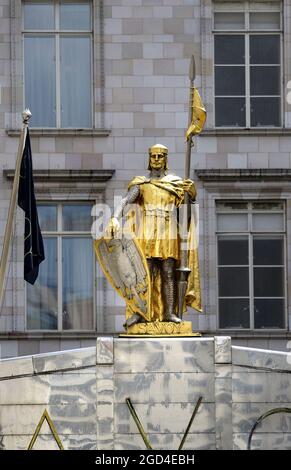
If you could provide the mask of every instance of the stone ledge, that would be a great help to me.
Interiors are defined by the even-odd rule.
[[[204,137],[213,136],[217,137],[222,136],[291,136],[291,128],[270,128],[265,128],[215,128],[203,129],[203,131],[199,137]]]
[[[76,369],[92,366],[96,366],[96,347],[88,347],[90,348],[85,348],[48,353],[40,354],[32,356],[32,360],[33,364],[34,372],[36,374],[47,372],[54,372],[59,370]]]
[[[21,357],[17,357],[5,359],[0,360],[0,380],[6,378],[10,378],[27,375],[31,376],[34,372],[33,367],[32,356],[25,356]]]
[[[271,181],[291,181],[291,169],[196,169],[195,173],[200,180],[204,181],[208,181],[212,182],[217,181],[256,181],[260,180]]]
[[[64,129],[46,128],[48,129],[40,128],[29,128],[29,132],[31,137],[66,137],[66,136],[70,137],[74,136],[79,137],[106,137],[110,135],[111,131],[110,129],[80,129],[74,128],[68,129]],[[6,129],[6,134],[11,137],[15,137],[20,136],[20,129]]]
[[[229,336],[236,339],[255,339],[253,340],[260,339],[291,339],[291,330],[272,330],[274,331],[268,330],[269,331],[263,330],[248,330],[244,331],[240,329],[236,330],[224,329],[226,330],[212,330],[202,331],[203,337],[225,336]]]
[[[8,378],[24,376],[30,376],[39,374],[64,370],[73,370],[96,365],[96,347],[87,347],[89,348],[84,348],[46,353],[28,356],[10,358],[6,359],[0,360],[0,380]]]
[[[115,172],[113,169],[79,170],[54,169],[54,170],[33,170],[34,181],[44,183],[52,183],[75,182],[80,183],[105,182],[111,179]],[[9,180],[14,179],[15,169],[3,169],[3,175]]]
[[[73,339],[75,340],[92,339],[96,340],[97,335],[98,335],[96,331],[89,332],[79,331],[48,331],[44,332],[38,331],[19,331],[15,332],[0,332],[0,339],[9,340],[49,340],[53,339],[60,340],[68,340]],[[105,333],[99,336],[101,337],[105,335],[118,336],[120,333]]]
[[[291,353],[279,351],[260,349],[256,348],[252,348],[237,346],[232,346],[232,364],[235,366],[241,366],[254,368],[261,369],[281,371],[291,371]]]

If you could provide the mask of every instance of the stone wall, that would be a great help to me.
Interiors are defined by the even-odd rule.
[[[180,443],[199,397],[203,397],[183,449],[246,449],[248,436],[255,421],[265,412],[277,407],[291,407],[291,389],[290,384],[291,356],[287,353],[231,346],[231,337],[197,338],[128,338],[98,337],[96,347],[10,359],[0,360],[0,449],[26,449],[43,412],[46,407],[53,421],[65,449],[145,449],[145,445],[126,404],[126,398],[130,398],[151,444],[154,449],[178,449]],[[255,431],[252,441],[252,449],[291,449],[291,418],[289,414],[278,414],[268,417]],[[35,444],[35,449],[52,449],[57,448],[49,429],[45,423]]]

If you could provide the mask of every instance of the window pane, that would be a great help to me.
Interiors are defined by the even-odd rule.
[[[38,214],[40,227],[42,231],[53,231],[57,230],[57,207],[52,205],[38,205],[37,210],[38,210]]]
[[[67,330],[71,329],[84,330],[93,330],[93,257],[92,242],[91,238],[75,238],[63,238],[62,242],[63,258],[63,329]]]
[[[90,2],[75,2],[70,0],[68,1],[62,1],[60,7],[60,23],[61,29],[72,30],[91,30],[91,17]]]
[[[250,35],[250,64],[280,64],[280,35]]]
[[[247,214],[218,214],[217,217],[217,229],[220,231],[246,231],[248,228],[248,218]]]
[[[284,269],[276,267],[264,267],[260,268],[256,267],[254,269],[254,297],[284,297]]]
[[[285,324],[284,318],[284,314],[285,304],[284,299],[255,299],[254,304],[254,324],[255,328],[284,328]]]
[[[56,123],[55,118],[56,97],[55,84],[55,47],[54,38],[48,36],[38,37],[34,37],[26,36],[24,40],[25,85],[25,106],[32,110],[31,126],[40,127],[55,127]]]
[[[234,126],[245,127],[245,98],[215,98],[215,114],[216,126]]]
[[[276,237],[272,237],[256,236],[253,241],[253,261],[254,265],[284,265],[284,249],[283,238]]]
[[[249,299],[219,299],[219,328],[250,328],[249,313]]]
[[[90,205],[75,205],[69,204],[71,205],[64,205],[62,209],[63,225],[63,231],[91,231],[92,222],[92,218],[91,214],[92,206]]]
[[[217,209],[224,210],[232,210],[230,211],[237,210],[247,210],[248,208],[248,203],[244,202],[230,201],[232,202],[218,201],[217,200],[216,205]]]
[[[251,127],[262,126],[280,126],[280,98],[272,97],[273,98],[262,97],[260,98],[251,98],[250,102],[251,104]]]
[[[276,210],[283,210],[284,208],[284,203],[282,202],[273,202],[265,201],[263,202],[253,202],[252,205],[252,209],[263,210],[269,210],[267,211]]]
[[[278,12],[265,12],[261,13],[255,12],[257,13],[250,13],[250,29],[264,29],[262,30],[271,29],[280,29],[280,13]]]
[[[63,127],[91,127],[91,41],[89,37],[70,37],[66,36],[61,38],[61,123]]]
[[[250,89],[251,95],[280,95],[280,67],[278,66],[273,67],[269,66],[254,66],[250,68]]]
[[[245,95],[245,68],[236,66],[234,67],[229,66],[225,67],[221,66],[215,66],[215,95]]]
[[[215,64],[245,64],[245,41],[243,35],[215,35]]]
[[[234,296],[232,297],[241,296],[249,296],[249,272],[248,268],[240,267],[236,268],[230,267],[219,268],[219,296]]]
[[[218,12],[214,14],[214,28],[216,29],[223,30],[227,30],[244,29],[245,25],[244,22],[244,13],[232,13],[222,12],[218,13]]]
[[[57,238],[44,238],[44,245],[46,256],[45,260],[39,265],[39,274],[35,284],[33,285],[27,283],[27,329],[44,329],[55,330],[58,328],[57,301]]]
[[[283,231],[284,229],[284,218],[283,214],[277,213],[268,214],[260,213],[256,214],[254,213],[252,217],[252,226],[253,230],[258,231]]]
[[[248,237],[230,236],[225,236],[223,237],[218,237],[218,265],[248,265]]]
[[[45,1],[41,2],[32,2],[31,3],[27,2],[24,3],[24,28],[32,30],[50,30],[54,29],[54,6],[52,2]]]

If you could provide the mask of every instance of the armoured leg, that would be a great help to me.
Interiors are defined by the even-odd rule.
[[[164,318],[165,321],[169,321],[177,323],[181,323],[181,320],[175,313],[176,282],[175,277],[175,266],[176,262],[174,258],[169,258],[161,261],[162,269],[162,286],[163,298],[165,307]]]

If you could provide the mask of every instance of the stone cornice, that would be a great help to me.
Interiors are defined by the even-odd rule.
[[[35,191],[38,198],[52,199],[53,198],[67,198],[88,199],[104,192],[107,184],[115,172],[116,171],[111,169],[77,170],[52,169],[52,170],[33,170]],[[6,169],[2,171],[4,175],[8,180],[13,180],[15,171]]]
[[[71,137],[75,136],[76,137],[105,137],[110,136],[111,130],[107,129],[73,129],[75,128],[70,129],[40,128],[29,128],[30,136],[33,137],[67,137],[65,136]],[[11,137],[16,137],[20,135],[20,129],[6,129],[6,134]]]
[[[291,181],[291,169],[196,169],[195,173],[198,178],[203,181],[215,182],[216,181],[249,181],[247,182],[256,181]]]
[[[111,169],[83,170],[74,170],[54,169],[52,170],[34,170],[33,173],[34,180],[37,184],[38,182],[45,183],[74,183],[72,182],[81,183],[95,183],[106,182],[111,179],[116,170]],[[4,176],[9,180],[13,179],[15,171],[11,169],[4,169],[3,172]]]

